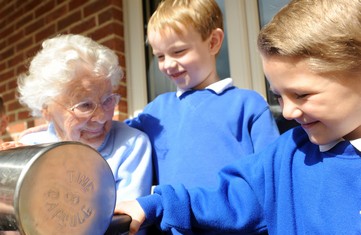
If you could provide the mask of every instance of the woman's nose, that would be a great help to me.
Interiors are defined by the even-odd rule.
[[[106,112],[109,112],[103,109],[102,105],[98,105],[92,115],[91,119],[92,121],[96,121],[100,123],[105,123],[107,121],[107,117]]]

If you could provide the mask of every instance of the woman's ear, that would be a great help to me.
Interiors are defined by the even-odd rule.
[[[47,106],[43,108],[42,111],[42,115],[45,120],[49,122],[51,121],[51,116],[48,109],[48,106]]]
[[[218,28],[213,30],[210,36],[210,46],[209,44],[211,54],[215,54],[214,55],[218,54],[222,45],[224,37],[224,33],[222,29]]]

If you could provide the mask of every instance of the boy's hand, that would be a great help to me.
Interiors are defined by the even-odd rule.
[[[118,203],[114,211],[114,214],[125,214],[129,215],[132,219],[129,230],[129,235],[135,235],[139,230],[141,225],[145,220],[145,214],[142,208],[138,202],[139,201],[133,200],[131,201],[126,201]]]

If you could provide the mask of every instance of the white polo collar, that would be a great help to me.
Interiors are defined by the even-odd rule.
[[[340,142],[343,141],[344,141],[344,139],[340,139],[338,140],[337,140],[331,143],[324,145],[319,145],[319,148],[321,152],[325,152],[331,149]],[[361,138],[355,140],[351,140],[350,142],[354,147],[360,151],[361,151]]]
[[[232,78],[225,78],[206,87],[205,89],[208,89],[213,91],[217,94],[219,94],[226,90],[227,89],[233,86],[233,82]],[[177,97],[179,97],[184,93],[187,91],[192,90],[190,89],[182,89],[178,88],[176,94]]]

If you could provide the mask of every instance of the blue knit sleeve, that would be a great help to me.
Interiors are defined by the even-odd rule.
[[[266,230],[264,219],[263,207],[260,202],[258,194],[263,192],[263,183],[259,184],[254,182],[261,182],[264,180],[262,167],[253,167],[253,175],[259,179],[250,183],[240,172],[241,168],[249,168],[248,163],[243,163],[225,168],[220,175],[220,188],[213,190],[202,188],[195,188],[188,190],[181,185],[173,186],[165,185],[157,186],[154,191],[154,194],[147,197],[137,199],[144,210],[146,214],[147,222],[158,223],[163,231],[168,231],[172,228],[176,228],[178,231],[197,230],[203,231],[236,232],[252,233]],[[253,162],[257,157],[250,157],[249,159]],[[254,190],[259,190],[256,194]]]

